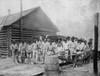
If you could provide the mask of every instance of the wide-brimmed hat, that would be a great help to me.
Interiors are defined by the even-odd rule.
[[[71,40],[74,40],[76,38],[73,36],[72,35]]]
[[[69,40],[70,38],[70,36],[67,36],[66,39]]]

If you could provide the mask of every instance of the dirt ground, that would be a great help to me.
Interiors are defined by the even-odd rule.
[[[13,63],[12,59],[10,58],[6,58],[8,59],[0,59],[0,76],[32,76],[36,75],[40,73],[43,73],[44,71],[44,65],[38,64],[33,65],[35,64],[23,64]],[[80,67],[72,68],[74,67],[67,67],[60,73],[55,72],[53,71],[49,72],[48,71],[46,75],[42,75],[45,76],[94,76],[93,71],[93,63],[89,63],[89,64],[84,65]],[[100,73],[100,61],[98,61],[98,70]],[[98,76],[100,76],[99,74]]]
[[[88,63],[90,64],[86,64],[80,67],[74,67],[76,68],[70,67],[72,68],[66,68],[63,72],[62,74],[61,72],[61,76],[95,76],[93,73],[93,63]],[[98,61],[98,72],[100,73],[100,65],[100,61]],[[99,74],[98,76],[100,76],[100,74]]]
[[[0,59],[0,76],[2,75],[7,76],[33,76],[38,74],[44,72],[44,70],[43,65],[39,64],[22,64],[14,63],[11,58],[6,58],[8,59]]]

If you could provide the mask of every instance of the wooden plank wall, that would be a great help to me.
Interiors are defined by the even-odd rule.
[[[11,27],[11,41],[17,41],[15,42],[19,41],[18,42],[21,40],[21,36],[20,33],[21,35],[20,30],[19,28]]]
[[[10,27],[3,27],[0,31],[0,55],[3,55],[1,54],[6,55],[8,54],[8,44],[9,36],[8,38],[9,34],[9,29],[8,28]]]
[[[21,37],[20,28],[16,27],[12,26],[14,27],[10,26],[8,27],[3,27],[3,28],[0,32],[0,54],[3,54],[4,56],[4,54],[9,56],[11,53],[10,46],[12,42],[12,41],[16,41],[17,42],[21,41]],[[23,29],[23,41],[29,41],[33,38],[31,37],[37,37],[37,36],[49,34],[49,32],[45,32],[41,31],[43,32],[39,31],[35,31],[26,29]]]

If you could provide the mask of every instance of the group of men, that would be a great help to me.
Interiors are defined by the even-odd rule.
[[[80,39],[73,37],[68,37],[64,40],[59,38],[56,40],[52,41],[48,38],[43,38],[41,36],[39,40],[34,39],[33,41],[26,42],[22,42],[18,43],[12,42],[11,46],[10,47],[10,48],[12,52],[12,56],[15,63],[16,59],[18,63],[19,62],[21,61],[23,64],[27,58],[27,61],[32,63],[35,64],[33,63],[37,63],[39,62],[44,63],[45,59],[45,56],[50,55],[56,55],[60,56],[63,55],[61,56],[65,55],[67,59],[68,56],[70,59],[73,59],[73,55],[75,54],[79,54],[84,53],[88,51],[91,51],[92,49],[92,38],[88,43],[86,40]]]

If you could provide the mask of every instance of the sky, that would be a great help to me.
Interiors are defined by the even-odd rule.
[[[43,10],[49,17],[52,21],[58,28],[60,31],[61,32],[57,34],[61,34],[67,36],[76,36],[80,38],[81,37],[87,39],[91,38],[92,36],[93,38],[94,24],[94,16],[97,11],[97,2],[99,1],[95,0],[22,0],[23,6],[23,10],[25,10],[39,6],[41,6],[41,7]],[[0,16],[3,16],[8,15],[8,9],[12,10],[11,11],[11,14],[18,12],[20,12],[20,0],[0,0]]]

